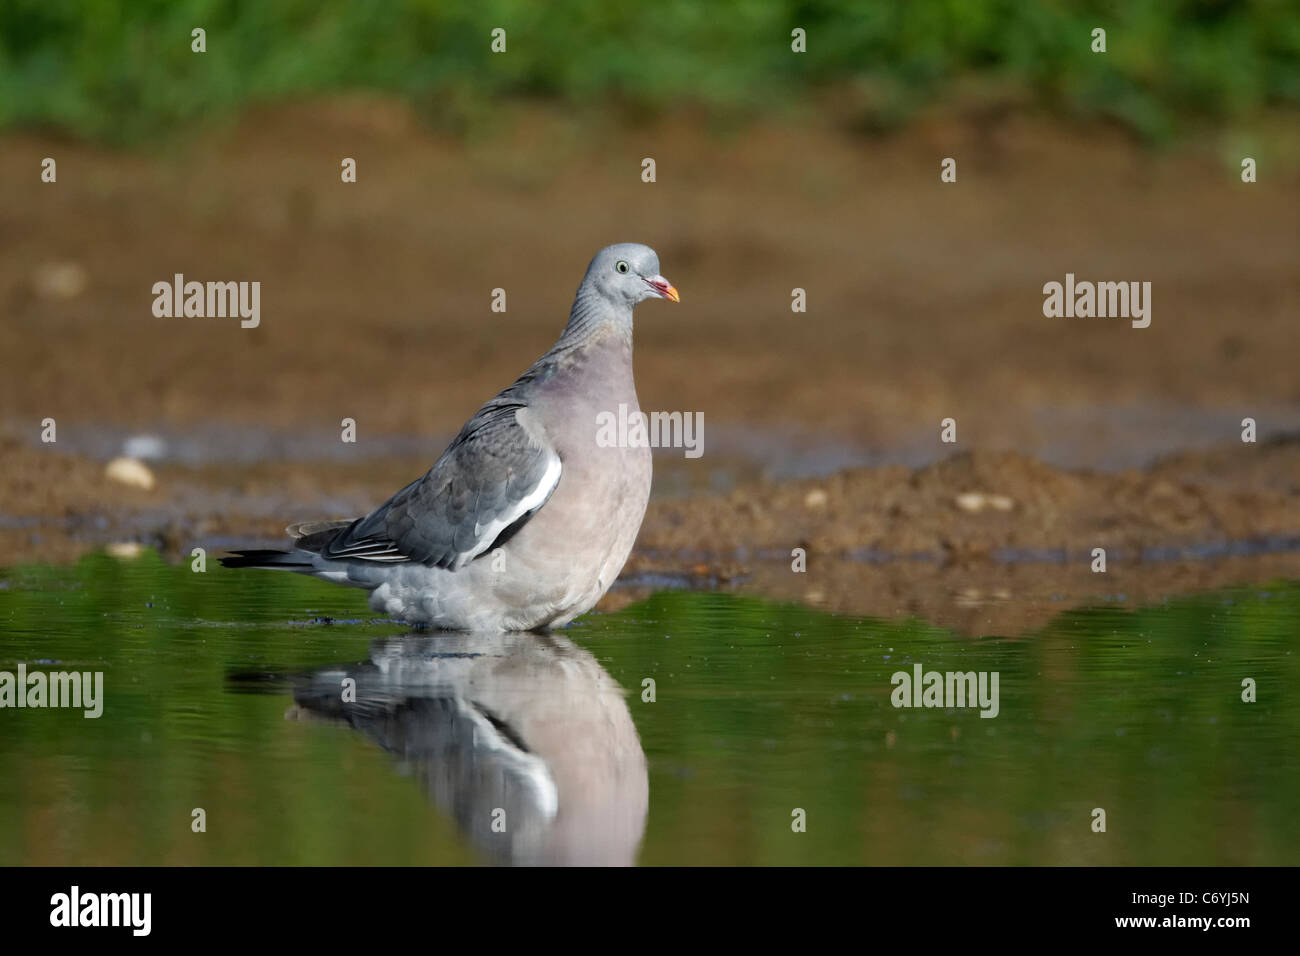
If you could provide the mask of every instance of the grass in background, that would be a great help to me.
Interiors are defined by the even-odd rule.
[[[1034,103],[1070,115],[1115,118],[1150,140],[1170,138],[1185,119],[1234,117],[1268,105],[1300,103],[1300,13],[1294,3],[1277,1],[1157,0],[1043,2],[947,0],[839,3],[826,0],[668,0],[654,5],[563,0],[489,0],[471,4],[416,0],[376,3],[335,0],[112,0],[82,3],[8,0],[0,6],[0,127],[42,126],[108,142],[130,143],[190,121],[286,98],[359,90],[388,92],[409,100],[430,120],[459,127],[484,121],[497,97],[519,95],[643,110],[689,104],[743,117],[804,103],[815,89],[835,88],[854,125],[875,128],[896,125],[961,81],[981,98]],[[808,31],[808,53],[792,54],[789,35],[796,25]],[[489,35],[496,26],[507,30],[508,52],[492,54]],[[190,31],[197,26],[207,30],[207,53],[191,53]],[[1107,28],[1108,53],[1091,53],[1090,31]]]

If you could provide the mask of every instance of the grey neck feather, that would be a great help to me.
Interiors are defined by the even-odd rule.
[[[556,349],[567,349],[580,348],[598,335],[610,329],[617,330],[630,345],[632,336],[633,318],[631,307],[614,303],[597,291],[584,285],[577,291],[568,322],[560,339],[556,345]]]

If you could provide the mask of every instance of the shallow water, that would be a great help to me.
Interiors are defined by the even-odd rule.
[[[999,864],[1290,864],[1300,860],[1300,704],[1297,697],[1300,584],[1284,582],[1177,598],[1137,611],[1113,607],[1067,611],[1033,634],[963,638],[923,623],[854,619],[718,593],[665,592],[612,615],[593,615],[553,637],[408,634],[400,625],[371,619],[361,594],[289,575],[171,567],[148,554],[130,562],[95,555],[72,568],[22,567],[0,574],[0,671],[103,671],[105,706],[96,720],[69,709],[0,709],[0,864],[322,864],[519,862]],[[890,677],[919,663],[927,670],[999,673],[998,715],[981,719],[978,708],[895,708]],[[1258,702],[1241,701],[1244,678],[1256,681]],[[1106,833],[1092,832],[1094,807],[1106,812]],[[191,829],[196,808],[205,811],[206,832]],[[344,680],[355,681],[355,701],[342,702]],[[805,811],[806,833],[791,829],[798,810]]]

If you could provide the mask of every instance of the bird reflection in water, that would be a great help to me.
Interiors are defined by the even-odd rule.
[[[344,721],[391,753],[420,782],[433,803],[452,815],[470,843],[493,862],[526,865],[633,865],[647,820],[648,782],[645,757],[621,687],[589,653],[558,634],[446,633],[434,637],[414,634],[374,642],[368,663],[319,670],[295,682],[293,716]]]

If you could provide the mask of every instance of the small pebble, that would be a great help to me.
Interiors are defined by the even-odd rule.
[[[32,276],[32,284],[36,293],[43,298],[62,300],[69,300],[77,297],[85,290],[88,280],[86,270],[78,263],[65,261],[44,263],[36,267]]]
[[[144,490],[151,490],[155,487],[156,481],[152,471],[142,462],[134,458],[118,457],[109,462],[105,470],[105,476],[109,479],[126,485]]]

